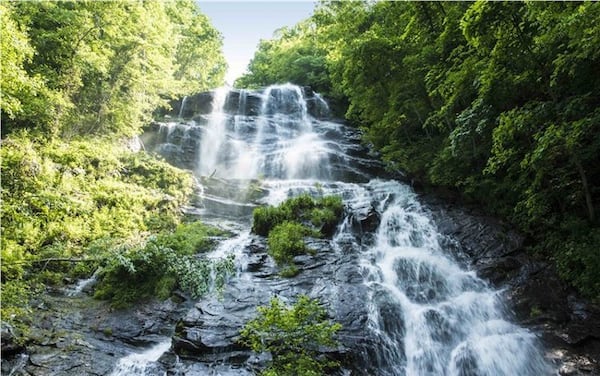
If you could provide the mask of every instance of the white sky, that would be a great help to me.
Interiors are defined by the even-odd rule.
[[[202,12],[210,18],[213,26],[222,33],[224,40],[223,51],[229,67],[226,77],[226,82],[232,86],[234,80],[245,72],[248,64],[253,56],[260,39],[270,39],[276,29],[286,26],[292,26],[311,15],[315,6],[315,2],[311,0],[262,1],[196,0]]]

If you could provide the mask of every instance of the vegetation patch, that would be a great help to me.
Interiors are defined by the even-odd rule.
[[[293,257],[299,255],[309,253],[314,253],[314,251],[308,248],[304,240],[304,236],[314,235],[313,231],[309,228],[299,223],[286,221],[274,227],[270,232],[268,236],[268,253],[275,261],[279,265],[288,265],[293,263]]]
[[[4,321],[23,320],[30,311],[28,302],[32,294],[42,291],[46,285],[62,284],[65,277],[88,278],[98,267],[103,266],[97,297],[112,299],[114,305],[121,306],[148,296],[167,297],[175,287],[196,296],[203,294],[214,284],[223,284],[225,271],[232,268],[231,260],[212,264],[193,255],[210,249],[210,237],[224,234],[197,222],[179,224],[181,217],[180,208],[187,200],[192,191],[192,175],[144,153],[134,153],[117,143],[105,139],[72,140],[68,143],[57,141],[39,141],[25,133],[3,139],[1,151],[3,180],[1,189],[2,209],[2,316]],[[218,269],[224,273],[213,273]]]
[[[337,196],[327,196],[319,198],[314,198],[307,194],[305,194],[288,199],[276,207],[270,206],[255,209],[253,213],[253,224],[252,231],[258,235],[267,236],[274,227],[285,222],[298,222],[317,229],[323,235],[332,235],[343,214],[343,205],[341,197]]]
[[[285,277],[294,277],[299,271],[293,263],[293,257],[307,253],[314,254],[314,250],[307,247],[304,238],[308,236],[319,237],[332,235],[341,219],[343,212],[342,198],[338,196],[328,196],[315,199],[308,194],[304,194],[285,201],[278,206],[261,207],[254,210],[252,232],[268,237],[268,253],[282,269],[280,274]]]
[[[272,356],[271,365],[261,373],[268,376],[314,376],[330,374],[340,366],[338,362],[327,358],[322,352],[322,348],[331,348],[337,346],[335,335],[341,328],[341,324],[331,322],[327,317],[327,313],[317,300],[301,295],[293,306],[288,307],[278,298],[273,298],[268,306],[257,307],[258,316],[247,323],[241,331],[241,342],[256,352],[270,352]]]
[[[220,231],[197,222],[179,225],[174,232],[163,232],[137,243],[120,244],[108,252],[113,256],[106,258],[107,262],[101,274],[94,297],[111,300],[113,306],[120,308],[141,300],[154,297],[162,299],[168,298],[175,289],[179,289],[195,298],[202,296],[211,290],[219,290],[223,287],[227,277],[233,272],[234,266],[233,259],[211,260],[199,257],[197,253],[206,252],[213,248],[208,235],[222,235]]]

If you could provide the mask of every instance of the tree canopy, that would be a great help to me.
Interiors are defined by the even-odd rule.
[[[221,50],[222,38],[192,0],[169,1],[117,2],[77,1],[3,2],[0,6],[2,21],[2,81],[3,109],[2,113],[3,135],[24,128],[48,136],[68,136],[108,134],[131,135],[138,133],[141,127],[158,107],[166,106],[168,99],[209,89],[223,83],[226,65]]]

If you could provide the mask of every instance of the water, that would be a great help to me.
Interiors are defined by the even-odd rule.
[[[381,375],[446,375],[450,376],[475,375],[546,375],[552,373],[534,334],[507,321],[503,303],[498,292],[491,289],[474,272],[462,269],[440,246],[441,236],[409,187],[396,182],[373,180],[356,191],[356,204],[375,203],[382,216],[373,244],[367,247],[361,260],[366,284],[370,287],[369,312],[369,326],[379,339],[379,356],[376,360]]]
[[[184,109],[188,98],[189,97],[185,96],[184,97],[182,100],[178,115],[178,118],[182,118],[183,117]]]
[[[69,296],[73,297],[81,294],[84,290],[86,288],[96,282],[98,276],[101,270],[102,269],[97,269],[93,274],[91,277],[84,279],[79,280],[74,286],[66,290],[66,295]]]
[[[163,341],[140,353],[134,353],[120,359],[110,376],[129,376],[133,375],[140,376],[153,376],[166,375],[166,372],[161,370],[156,364],[157,360],[171,347],[171,340],[169,339]]]
[[[358,131],[316,116],[327,112],[326,103],[317,95],[308,98],[301,88],[288,84],[269,87],[259,94],[261,103],[256,113],[249,114],[250,92],[240,90],[235,109],[230,107],[230,89],[218,89],[214,95],[213,110],[205,123],[190,122],[180,126],[177,142],[170,140],[177,148],[185,149],[184,140],[195,140],[195,173],[204,177],[201,204],[202,219],[219,225],[224,218],[234,223],[234,237],[225,241],[208,257],[219,258],[233,255],[238,265],[237,278],[250,281],[245,250],[253,240],[249,230],[252,208],[260,204],[277,204],[289,197],[306,192],[316,196],[330,194],[341,195],[347,208],[347,215],[330,244],[338,253],[350,245],[358,254],[360,269],[368,294],[365,302],[369,335],[376,339],[374,351],[363,359],[377,375],[420,376],[518,375],[532,376],[553,374],[534,333],[510,322],[500,293],[491,288],[472,271],[464,269],[442,246],[442,238],[430,216],[410,187],[397,181],[377,179],[381,174],[381,166],[358,144]],[[357,231],[351,219],[370,211],[378,212],[381,222],[370,236]]]

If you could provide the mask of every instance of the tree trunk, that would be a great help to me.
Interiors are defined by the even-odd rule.
[[[592,223],[595,219],[595,215],[594,208],[591,195],[588,184],[587,177],[579,159],[575,157],[574,162],[581,179],[586,203],[588,218]]]

